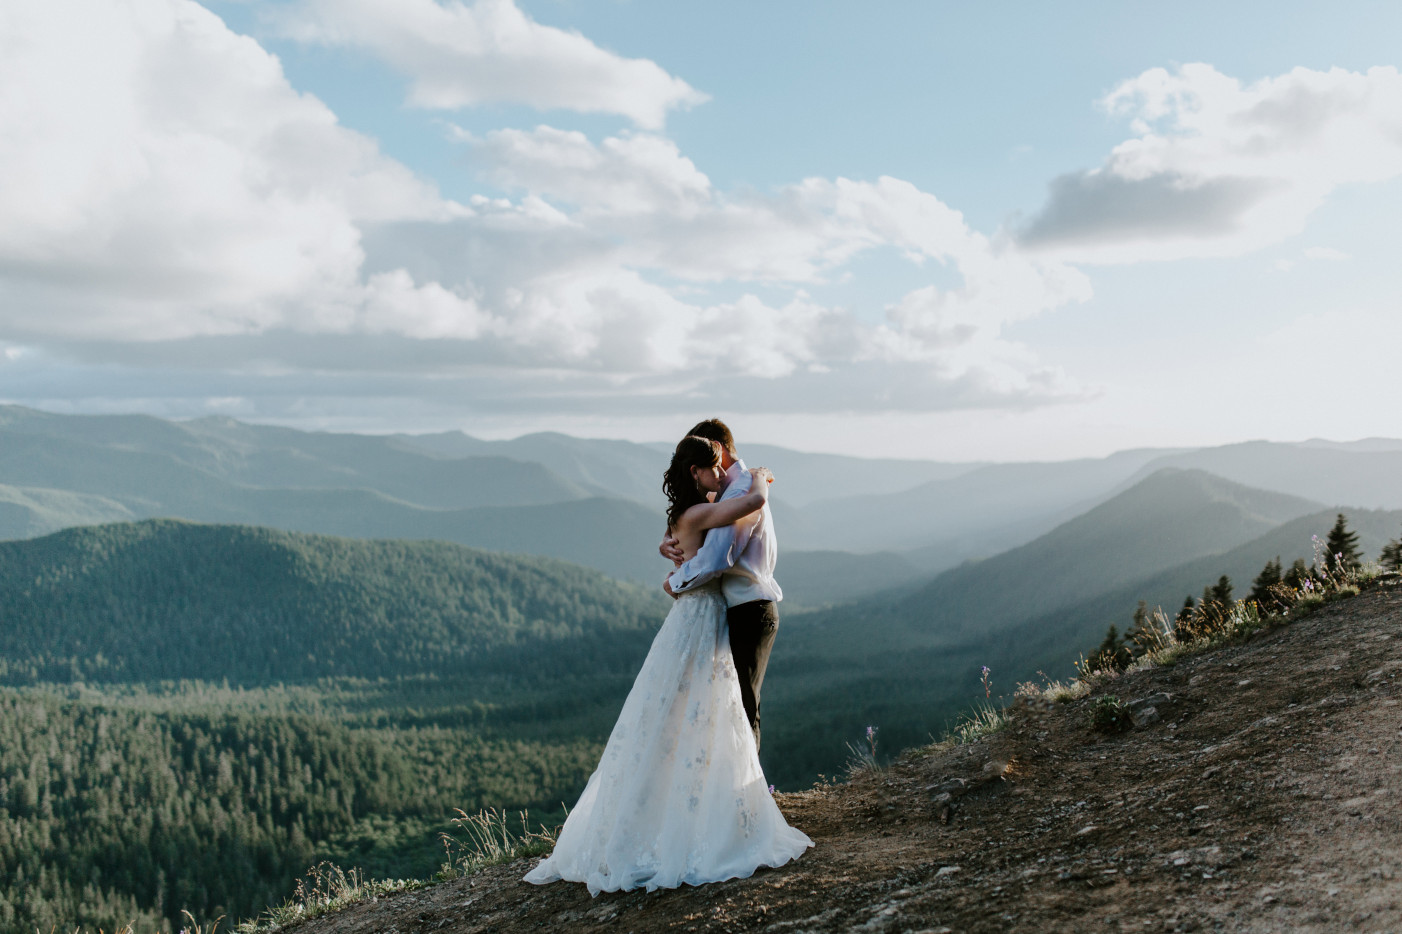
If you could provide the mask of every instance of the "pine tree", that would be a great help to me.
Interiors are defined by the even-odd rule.
[[[1283,582],[1293,590],[1298,591],[1304,589],[1305,582],[1312,579],[1313,575],[1310,568],[1305,565],[1303,559],[1296,559],[1289,570],[1283,575]]]
[[[1125,666],[1120,663],[1121,655],[1124,651],[1123,640],[1114,624],[1110,624],[1105,638],[1094,654],[1091,666],[1092,670],[1101,671],[1119,671]]]
[[[1233,589],[1231,579],[1226,575],[1222,575],[1216,585],[1211,588],[1211,600],[1224,611],[1232,606],[1233,598]]]
[[[1180,625],[1191,621],[1196,611],[1196,604],[1192,594],[1186,596],[1182,607],[1178,612],[1175,618],[1175,623]]]
[[[1330,573],[1338,573],[1342,571],[1351,571],[1359,567],[1361,556],[1357,533],[1348,529],[1345,514],[1338,513],[1335,524],[1327,536],[1326,545],[1325,565]]]
[[[1402,571],[1402,536],[1398,536],[1383,546],[1383,553],[1378,556],[1378,563],[1382,565],[1384,570],[1393,571]]]
[[[1162,635],[1155,624],[1157,616],[1162,616],[1161,608],[1156,614],[1151,614],[1145,600],[1140,600],[1133,616],[1133,628],[1127,633],[1126,644],[1134,655],[1141,655],[1159,645]]]
[[[1261,572],[1254,580],[1249,599],[1255,602],[1261,611],[1269,611],[1275,609],[1278,603],[1273,588],[1281,582],[1282,576],[1282,566],[1280,556],[1276,556],[1274,560],[1268,561]]]

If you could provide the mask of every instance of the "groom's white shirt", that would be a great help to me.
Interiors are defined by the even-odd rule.
[[[777,559],[777,542],[767,501],[760,510],[730,525],[709,530],[698,553],[676,570],[669,579],[672,593],[679,594],[719,577],[723,595],[729,607],[759,600],[782,601],[782,591],[773,575]],[[732,499],[750,492],[753,478],[741,460],[737,459],[726,474],[726,485],[718,500]]]

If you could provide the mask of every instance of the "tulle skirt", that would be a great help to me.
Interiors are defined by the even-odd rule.
[[[769,792],[744,710],[728,638],[725,603],[715,585],[679,597],[657,634],[611,734],[599,764],[562,829],[553,853],[524,877],[537,885],[562,880],[585,882],[591,894],[644,887],[650,890],[750,876],[758,867],[783,865],[813,845],[806,835],[788,825]]]

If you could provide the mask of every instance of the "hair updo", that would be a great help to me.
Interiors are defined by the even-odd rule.
[[[678,444],[663,478],[663,490],[668,499],[667,520],[669,529],[674,529],[683,513],[692,506],[705,501],[706,493],[700,490],[690,470],[693,466],[708,470],[721,463],[721,446],[718,442],[696,436],[685,436]]]

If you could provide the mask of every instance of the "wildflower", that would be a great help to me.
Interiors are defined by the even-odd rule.
[[[866,736],[868,740],[874,739],[875,731],[875,727],[870,725],[866,727]]]
[[[772,783],[768,787],[768,791],[771,795],[775,793],[775,787]]]

